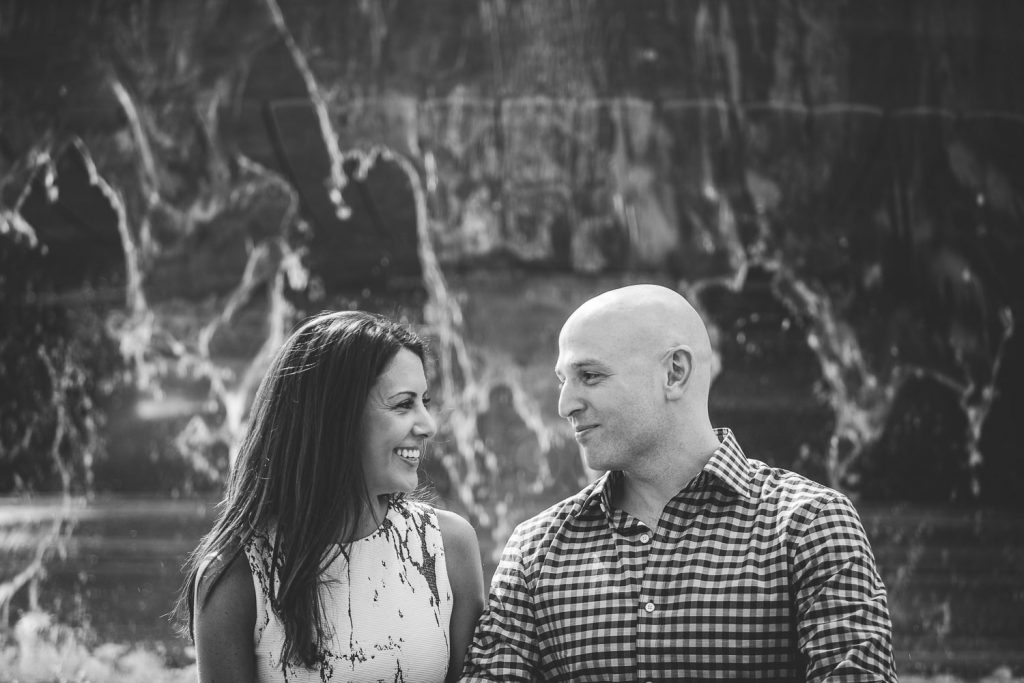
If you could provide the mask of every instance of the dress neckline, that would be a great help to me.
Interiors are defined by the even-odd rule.
[[[385,514],[378,525],[366,535],[340,544],[343,546],[347,546],[366,541],[372,540],[380,535],[394,512],[396,505],[395,499],[389,497],[385,509]]]

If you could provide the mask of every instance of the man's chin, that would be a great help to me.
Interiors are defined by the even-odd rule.
[[[591,471],[589,473],[595,476],[588,477],[592,479],[606,471],[611,469],[615,469],[614,464],[596,454],[590,453],[584,450],[582,461],[585,468]]]

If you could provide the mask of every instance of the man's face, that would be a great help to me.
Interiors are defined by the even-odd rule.
[[[652,451],[659,439],[659,426],[664,418],[665,404],[659,359],[629,326],[627,321],[608,316],[571,318],[560,334],[556,374],[560,383],[558,413],[569,421],[589,467],[598,470],[627,470]]]

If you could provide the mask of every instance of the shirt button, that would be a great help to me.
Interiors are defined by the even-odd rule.
[[[643,533],[640,537],[640,541],[645,544],[650,542],[651,538],[649,534],[645,533]]]
[[[653,612],[655,610],[655,606],[653,602],[649,602],[644,605],[644,610],[649,613]]]

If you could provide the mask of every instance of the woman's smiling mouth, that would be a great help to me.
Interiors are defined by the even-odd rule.
[[[418,464],[422,451],[418,448],[412,448],[404,447],[402,448],[396,448],[394,451],[401,459],[412,464]]]

